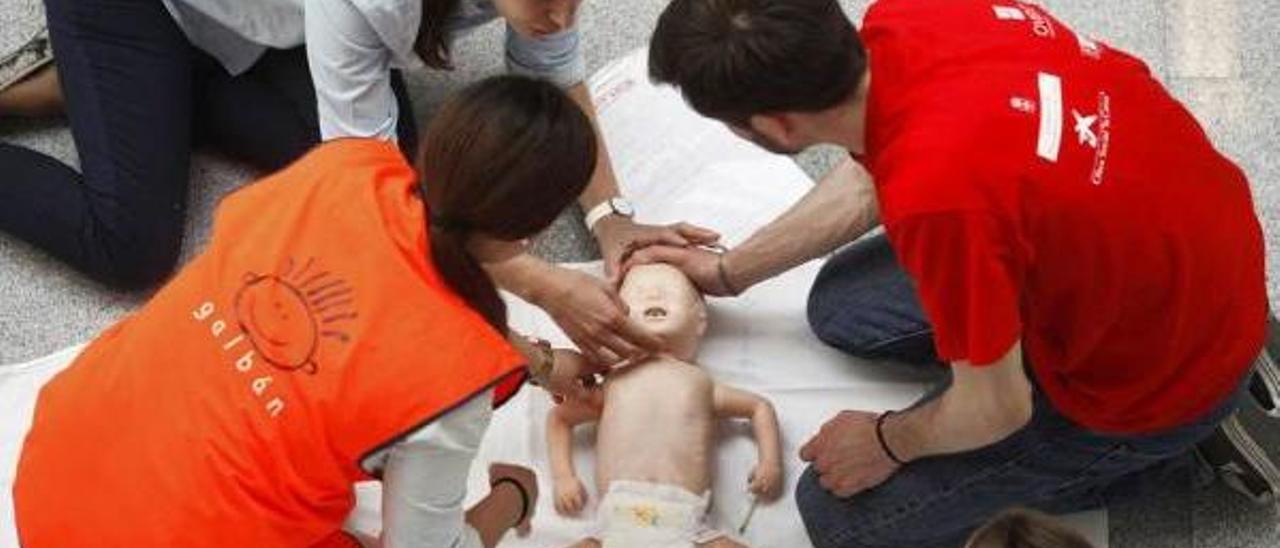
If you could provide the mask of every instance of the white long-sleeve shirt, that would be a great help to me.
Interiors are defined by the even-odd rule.
[[[383,526],[382,541],[384,547],[435,547],[480,548],[482,544],[478,532],[465,523],[463,506],[469,469],[490,421],[493,394],[491,389],[477,396],[388,448],[371,455],[361,463],[367,473],[381,472],[383,484]]]
[[[306,44],[310,71],[316,90],[321,138],[326,140],[343,137],[372,137],[395,140],[398,109],[390,84],[391,68],[416,68],[422,64],[413,48],[422,19],[420,0],[164,0],[167,9],[191,42],[217,59],[232,75],[247,71],[267,48],[286,49]],[[585,65],[576,28],[543,37],[527,37],[507,27],[505,63],[512,72],[545,78],[567,88],[585,78]],[[499,17],[491,0],[461,0],[458,10],[444,25],[453,37]]]

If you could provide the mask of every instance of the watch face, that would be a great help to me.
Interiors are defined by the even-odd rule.
[[[634,207],[628,200],[621,198],[615,198],[611,200],[611,205],[615,213],[627,217],[632,217],[634,214]]]

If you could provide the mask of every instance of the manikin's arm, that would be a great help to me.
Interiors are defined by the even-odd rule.
[[[774,409],[770,402],[759,395],[717,383],[714,388],[714,408],[717,418],[745,418],[750,420],[758,447],[758,463],[750,479],[751,491],[761,497],[771,499],[779,494],[782,486],[781,453],[781,446],[778,422]]]
[[[555,506],[558,512],[565,515],[576,514],[586,505],[586,490],[577,476],[573,461],[573,448],[572,431],[575,426],[598,420],[599,414],[589,405],[574,399],[568,399],[563,403],[558,405],[548,413],[547,426],[547,442],[550,464],[554,486]]]

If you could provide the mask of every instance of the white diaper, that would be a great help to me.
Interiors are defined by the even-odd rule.
[[[726,535],[707,526],[706,517],[711,494],[696,495],[678,486],[626,480],[616,480],[611,483],[597,510],[598,539],[605,548],[692,548],[697,544],[711,541]]]

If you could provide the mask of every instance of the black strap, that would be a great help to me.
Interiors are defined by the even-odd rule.
[[[522,505],[520,514],[513,527],[517,527],[525,521],[528,516],[530,509],[530,498],[528,493],[522,485],[516,479],[509,477],[501,477],[491,483],[491,490],[494,490],[497,486],[508,482],[516,488],[520,496]]]
[[[908,464],[898,457],[891,449],[887,443],[883,431],[883,422],[891,415],[895,413],[892,411],[886,411],[877,418],[875,426],[875,430],[877,438],[882,449],[888,458],[900,466]]]

